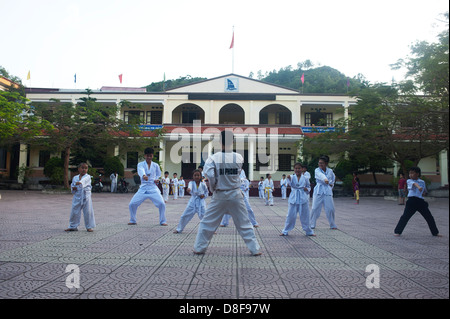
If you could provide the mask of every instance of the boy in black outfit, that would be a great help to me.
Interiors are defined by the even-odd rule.
[[[442,237],[439,233],[434,219],[428,207],[428,203],[423,199],[423,194],[426,189],[425,182],[419,178],[421,175],[421,171],[419,167],[411,167],[409,171],[409,178],[407,181],[408,197],[403,214],[400,219],[394,231],[395,236],[400,236],[409,220],[415,213],[417,210],[423,216],[426,221],[433,236]]]

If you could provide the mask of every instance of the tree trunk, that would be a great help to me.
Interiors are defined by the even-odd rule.
[[[376,173],[374,172],[372,172],[373,177],[375,185],[379,185],[378,184],[376,176]]]
[[[64,162],[64,186],[66,189],[70,189],[69,180],[69,165],[70,153],[71,149],[70,147],[66,147],[65,151]]]
[[[403,161],[401,164],[401,169],[403,174],[406,179],[410,178],[409,177],[409,172],[407,172],[407,168],[405,164],[404,163]]]

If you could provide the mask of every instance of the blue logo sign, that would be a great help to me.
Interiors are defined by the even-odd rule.
[[[225,81],[225,91],[228,92],[238,92],[239,90],[239,83],[238,78],[226,78]]]

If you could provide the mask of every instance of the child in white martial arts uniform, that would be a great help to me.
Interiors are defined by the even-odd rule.
[[[174,200],[178,198],[178,182],[177,173],[174,173],[173,175],[173,179],[171,180],[172,188],[173,198]]]
[[[264,181],[264,177],[261,177],[259,182],[258,185],[258,190],[259,198],[264,198],[264,190],[263,185]]]
[[[284,200],[288,197],[286,197],[287,191],[288,182],[287,181],[285,173],[284,175],[283,173],[282,178],[280,181],[280,185],[282,197],[282,200]]]
[[[209,183],[207,179],[207,178],[204,173],[203,171],[203,167],[201,164],[199,167],[198,165],[198,170],[200,170],[202,178],[202,181],[206,183],[205,184],[207,185],[207,188]],[[208,190],[206,197],[210,196],[209,195],[209,187]]]
[[[270,174],[266,174],[266,178],[263,184],[264,191],[265,195],[265,205],[268,206],[268,205],[273,206],[273,194],[274,186],[273,181]]]
[[[294,229],[297,215],[299,214],[301,225],[307,236],[316,236],[310,226],[309,201],[310,184],[308,179],[302,174],[300,162],[294,165],[294,174],[288,176],[288,182],[291,187],[291,192],[288,200],[289,206],[284,229],[282,231],[281,236],[287,236],[290,230]]]
[[[181,217],[178,225],[174,233],[181,233],[185,227],[197,212],[200,221],[203,217],[206,209],[205,198],[208,191],[206,184],[202,180],[201,171],[197,169],[193,173],[193,181],[190,181],[188,185],[187,192],[191,194],[191,197]]]
[[[84,220],[85,226],[88,232],[92,232],[95,227],[95,222],[94,213],[91,196],[91,176],[87,174],[88,166],[85,162],[78,165],[78,169],[79,175],[76,175],[72,180],[71,187],[73,196],[72,205],[69,223],[69,228],[65,229],[65,231],[78,231],[77,227],[79,226],[81,217],[81,213],[83,210]]]
[[[329,161],[329,157],[325,155],[320,157],[318,163],[319,167],[315,169],[315,173],[316,185],[313,192],[313,199],[311,213],[311,220],[310,224],[312,229],[316,228],[316,222],[320,215],[323,205],[331,229],[337,229],[335,222],[335,210],[333,198],[333,189],[335,181],[335,174],[331,169],[327,167]]]
[[[136,216],[137,208],[147,199],[151,200],[158,209],[159,211],[159,223],[163,226],[167,226],[165,213],[166,207],[163,198],[159,189],[155,183],[161,177],[161,170],[158,164],[152,161],[154,153],[153,148],[145,148],[144,153],[145,161],[138,163],[137,172],[141,179],[141,185],[139,189],[135,194],[129,203],[130,219],[129,225],[136,225]]]
[[[163,198],[165,202],[166,204],[167,202],[169,197],[170,185],[170,178],[168,177],[169,173],[168,171],[165,171],[164,176],[161,180],[163,194]]]
[[[311,176],[309,172],[308,173],[306,164],[301,164],[302,166],[302,173],[306,179],[310,180]]]
[[[260,226],[259,225],[256,220],[254,212],[249,202],[249,182],[244,176],[241,180],[241,187],[240,187],[242,191],[244,196],[244,200],[250,221],[255,228]],[[220,227],[227,227],[229,224],[229,220],[232,216],[228,214],[225,214],[222,219],[221,224],[220,222]],[[245,172],[244,175],[245,176]]]
[[[243,178],[241,181],[241,188],[243,192],[243,193],[248,200],[249,197],[249,189],[250,183],[248,179],[247,178]]]
[[[231,215],[233,219],[234,225],[246,244],[252,255],[256,256],[261,255],[260,246],[257,239],[252,225],[248,217],[243,195],[240,189],[240,173],[242,169],[243,158],[240,154],[233,152],[233,133],[230,131],[222,131],[221,135],[222,151],[211,155],[207,160],[204,166],[204,171],[209,181],[209,186],[213,194],[204,216],[200,223],[194,247],[194,254],[204,254],[214,233],[219,225],[224,214],[227,213]]]
[[[185,185],[186,187],[185,181],[182,176],[180,176],[180,180],[178,182],[179,193],[178,193],[180,198],[183,198],[184,197],[185,189]]]

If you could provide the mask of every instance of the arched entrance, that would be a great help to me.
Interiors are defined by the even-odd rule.
[[[260,111],[259,116],[259,124],[278,125],[276,124],[287,125],[292,125],[292,112],[286,107],[282,105],[278,104],[270,104],[265,107]]]
[[[245,113],[242,107],[237,104],[231,103],[222,107],[220,111],[219,112],[219,124],[245,124]]]
[[[200,120],[203,125],[204,123],[205,113],[203,109],[197,105],[192,103],[186,103],[178,106],[173,110],[172,115],[172,123],[177,124],[192,124],[194,120]]]

